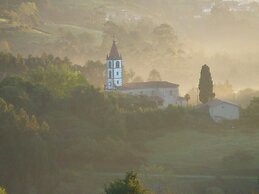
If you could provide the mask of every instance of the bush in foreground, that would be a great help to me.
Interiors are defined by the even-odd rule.
[[[137,173],[133,172],[127,172],[125,178],[123,179],[119,179],[109,184],[105,189],[105,194],[146,194],[150,193],[147,189],[146,190],[140,181],[137,176]]]

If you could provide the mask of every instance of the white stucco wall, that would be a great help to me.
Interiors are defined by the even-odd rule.
[[[122,76],[122,60],[107,60],[106,67],[106,88],[112,90],[110,89],[114,89],[119,86],[122,86],[123,82]],[[116,66],[117,62],[119,62],[119,67]]]
[[[173,105],[177,105],[177,101],[179,94],[179,89],[177,88],[144,88],[142,89],[127,89],[121,90],[122,93],[134,95],[143,95],[152,97],[153,96],[157,96],[163,99],[164,103],[163,102],[163,107],[166,107],[171,104]]]
[[[238,120],[240,116],[240,108],[238,106],[223,102],[223,103],[220,104],[215,106],[211,106],[209,109],[209,112],[212,119],[217,122],[222,122],[224,120]]]
[[[122,60],[115,60],[114,63],[114,85],[118,87],[118,86],[122,86]],[[118,62],[119,66],[117,68],[117,64]]]

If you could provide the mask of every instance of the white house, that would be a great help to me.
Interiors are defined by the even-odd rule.
[[[163,108],[169,105],[186,106],[187,104],[185,99],[179,96],[179,85],[165,81],[137,82],[139,83],[129,83],[123,84],[123,67],[122,58],[118,51],[115,40],[113,43],[110,53],[107,55],[106,64],[106,79],[104,87],[106,91],[115,91],[120,92],[125,94],[136,95],[143,95],[151,97],[157,101],[161,102]]]
[[[210,116],[214,121],[219,123],[220,122],[227,120],[238,120],[240,116],[240,106],[236,104],[229,102],[217,99],[213,99],[208,102],[208,103],[200,105],[197,108],[201,110],[205,110],[208,111]]]
[[[162,103],[162,107],[166,107],[171,104],[172,105],[180,105],[181,103],[179,100],[179,85],[165,81],[152,81],[148,82],[141,82],[124,84],[120,89],[119,87],[119,91],[126,94],[135,95],[143,95],[158,99],[159,100],[160,99]]]

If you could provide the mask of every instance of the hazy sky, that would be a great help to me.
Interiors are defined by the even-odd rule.
[[[235,1],[244,2],[259,2],[259,0],[237,0]]]

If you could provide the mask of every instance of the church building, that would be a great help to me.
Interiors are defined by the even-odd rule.
[[[113,40],[113,44],[110,52],[108,56],[107,54],[106,65],[106,78],[105,89],[108,90],[115,90],[122,86],[123,85],[122,70],[122,58],[118,51],[115,40],[114,42]]]
[[[115,41],[113,41],[112,47],[109,54],[107,55],[106,64],[105,87],[104,85],[106,91],[115,91],[131,95],[141,95],[148,96],[161,102],[163,109],[169,105],[184,106],[188,105],[187,104],[186,100],[182,97],[179,96],[179,85],[165,81],[151,81],[147,82],[127,83],[123,83],[123,64],[122,57],[119,53]]]

